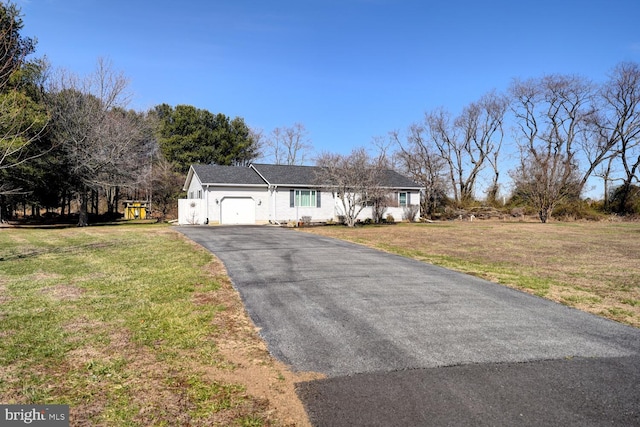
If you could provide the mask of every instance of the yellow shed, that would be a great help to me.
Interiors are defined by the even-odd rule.
[[[127,200],[123,202],[124,204],[124,220],[143,219],[147,219],[147,211],[149,207],[149,202],[145,201]]]

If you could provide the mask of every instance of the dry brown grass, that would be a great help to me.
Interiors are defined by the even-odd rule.
[[[640,328],[640,223],[541,223],[489,221],[456,221],[428,224],[401,224],[390,226],[369,226],[350,229],[342,226],[309,228],[305,230],[310,232],[348,240],[458,270],[539,295],[570,306],[635,326]]]
[[[204,249],[169,227],[153,226],[135,227],[123,226],[51,230],[7,229],[0,237],[0,257],[3,261],[0,283],[0,402],[18,404],[69,404],[72,426],[144,426],[155,425],[296,427],[309,425],[306,413],[295,392],[296,382],[319,378],[315,373],[295,373],[272,357],[247,313],[221,262]]]

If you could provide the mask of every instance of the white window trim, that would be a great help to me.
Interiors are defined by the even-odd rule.
[[[317,207],[317,192],[316,190],[306,189],[296,189],[294,195],[294,206],[297,207]],[[300,202],[301,196],[301,192],[309,192],[310,194],[310,200],[311,204],[309,205],[301,205]]]
[[[398,192],[398,206],[400,207],[404,207],[408,206],[408,202],[407,204],[408,198],[408,192],[404,191],[406,192]],[[402,200],[401,195],[403,194],[405,195],[404,199],[404,203],[402,203]]]

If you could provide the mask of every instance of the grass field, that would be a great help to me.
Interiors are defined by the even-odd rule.
[[[0,404],[69,404],[72,426],[155,426],[188,425],[261,426],[306,425],[306,415],[294,392],[294,382],[301,379],[271,358],[249,319],[220,262],[203,249],[192,244],[169,227],[156,225],[119,226],[55,229],[0,228]]]
[[[302,230],[347,240],[460,271],[477,276],[640,328],[640,223],[576,222],[543,224],[539,223],[490,221],[453,221],[448,222],[421,224],[404,224],[348,228],[340,226],[307,228]]]
[[[123,225],[83,228],[40,229],[0,228],[0,403],[70,404],[72,426],[162,426],[181,425],[268,426],[309,425],[295,391],[294,382],[317,378],[315,374],[293,374],[270,356],[249,319],[219,260],[169,227],[157,225]],[[473,221],[347,228],[339,226],[306,228],[301,230],[337,237],[472,274],[625,323],[640,327],[640,223],[533,223]]]

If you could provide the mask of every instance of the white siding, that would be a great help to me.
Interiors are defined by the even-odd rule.
[[[387,207],[384,212],[384,219],[388,215],[392,215],[396,223],[405,219],[405,207]],[[357,220],[364,221],[364,220],[373,218],[373,211],[372,207],[364,207],[357,217]],[[402,191],[405,192],[410,193],[410,205],[420,205],[420,193],[417,191]],[[336,215],[343,215],[344,210],[341,199],[336,198],[335,205]],[[419,217],[419,213],[415,219],[416,221]]]
[[[276,221],[280,223],[293,222],[297,222],[304,216],[309,216],[313,222],[325,222],[331,220],[335,220],[335,205],[332,191],[316,190],[320,192],[320,207],[291,207],[290,202],[290,190],[294,189],[305,189],[301,188],[278,187],[276,191],[272,194],[271,202],[275,208]]]
[[[290,207],[290,190],[305,188],[277,187],[270,190],[265,187],[237,187],[231,186],[203,188],[195,173],[188,189],[188,197],[201,195],[201,198],[179,199],[179,224],[221,224],[221,217],[222,201],[226,198],[249,198],[255,202],[255,224],[298,222],[305,216],[309,216],[315,222],[335,221],[342,212],[342,205],[340,200],[334,197],[331,191],[319,190],[321,207]],[[385,212],[385,218],[388,213],[393,216],[395,221],[403,221],[405,207],[388,207]],[[409,198],[411,205],[420,205],[420,192],[411,190]],[[359,220],[363,221],[373,216],[371,207],[365,207],[358,216]]]
[[[201,193],[201,199],[204,198],[204,193],[201,182],[196,174],[194,174],[192,179],[191,179],[189,187],[187,191],[187,198],[190,199],[196,199],[198,195],[198,191],[202,192]]]
[[[206,213],[206,194],[203,190],[202,185],[197,175],[194,173],[187,189],[187,199],[178,199],[178,224],[183,225],[202,225],[206,223],[207,216]],[[197,198],[199,194],[201,198]]]

